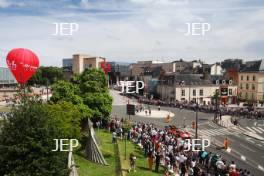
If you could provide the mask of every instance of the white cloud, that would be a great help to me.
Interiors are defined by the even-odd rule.
[[[91,4],[90,4],[89,0],[81,0],[80,4],[82,8],[86,8],[87,9],[91,8]]]
[[[10,6],[12,4],[10,3],[6,0],[0,0],[0,8],[5,8]]]
[[[143,4],[152,5],[179,5],[188,4],[189,1],[187,0],[129,0],[133,3]]]
[[[98,13],[94,14],[74,11],[65,13],[54,12],[55,15],[37,17],[27,16],[9,16],[1,17],[0,49],[9,50],[15,47],[23,47],[30,48],[38,54],[41,60],[41,64],[48,65],[61,65],[61,59],[65,57],[70,57],[75,53],[84,53],[101,56],[111,59],[118,60],[133,61],[146,58],[162,59],[173,58],[171,59],[184,58],[194,59],[201,58],[210,63],[215,62],[214,58],[221,59],[232,57],[252,58],[263,57],[264,51],[254,52],[246,50],[247,48],[263,38],[264,24],[264,10],[259,9],[243,11],[233,10],[224,11],[223,8],[231,6],[221,1],[220,5],[222,9],[218,11],[213,11],[203,10],[216,5],[212,4],[205,6],[200,9],[190,1],[189,5],[181,4],[180,7],[166,5],[144,4],[141,3],[144,8],[126,5],[131,8],[132,12],[116,12]],[[55,37],[51,35],[56,30],[52,22],[75,22],[79,23],[79,30],[71,37],[67,36],[63,37]],[[184,36],[186,29],[186,22],[207,22],[211,24],[212,29],[204,36]],[[84,7],[91,8],[91,1],[82,1]],[[168,4],[170,0],[160,0],[159,3]],[[116,9],[118,6],[111,4],[108,9]],[[130,0],[130,3],[140,3],[140,0]],[[100,4],[100,8],[106,8],[107,4]],[[155,0],[145,0],[150,2]],[[98,7],[93,4],[92,7]]]
[[[6,0],[0,0],[0,8],[6,8],[12,6],[22,7],[26,5],[24,2],[13,2]]]

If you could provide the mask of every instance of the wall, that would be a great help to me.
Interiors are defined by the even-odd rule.
[[[252,102],[258,101],[262,101],[263,99],[263,87],[262,89],[264,82],[263,82],[264,77],[263,73],[253,72],[243,72],[238,74],[238,78],[239,82],[238,83],[239,93],[239,97],[243,100],[254,101]],[[255,80],[253,80],[253,77],[255,77]]]
[[[222,75],[222,67],[221,66],[217,64],[213,64],[211,67],[211,75]]]

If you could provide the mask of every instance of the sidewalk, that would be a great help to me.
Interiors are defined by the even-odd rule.
[[[217,124],[224,127],[228,128],[236,126],[231,122],[232,117],[229,115],[225,115],[221,117],[221,120],[217,120]]]
[[[153,109],[151,110],[151,114],[149,114],[149,110],[148,109],[144,109],[146,110],[142,110],[141,112],[136,112],[136,115],[149,118],[165,118],[169,115],[170,117],[174,117],[175,114],[171,112],[163,110],[159,110],[161,111]],[[145,111],[147,111],[147,115],[146,113]]]

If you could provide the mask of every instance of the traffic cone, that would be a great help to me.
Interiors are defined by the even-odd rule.
[[[194,121],[192,123],[192,128],[195,129],[196,125]]]
[[[224,142],[224,149],[227,150],[229,145],[228,142],[229,144],[229,142],[227,138],[228,137],[225,137]]]

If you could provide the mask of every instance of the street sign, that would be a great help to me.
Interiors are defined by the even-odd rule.
[[[135,115],[135,105],[131,104],[127,104],[127,115]]]

